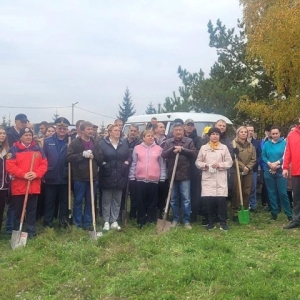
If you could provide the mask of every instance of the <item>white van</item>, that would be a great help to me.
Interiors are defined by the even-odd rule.
[[[235,131],[233,127],[232,123],[227,117],[218,114],[200,113],[175,112],[174,112],[169,113],[153,114],[140,115],[129,117],[123,128],[123,132],[127,135],[127,133],[131,124],[138,125],[139,127],[139,131],[141,132],[146,129],[147,124],[150,123],[151,118],[156,117],[158,121],[164,123],[166,130],[166,135],[171,131],[175,119],[181,119],[184,121],[188,119],[192,119],[193,120],[199,136],[203,136],[203,131],[205,127],[212,127],[218,120],[223,119],[227,124],[227,132],[229,136],[233,135]]]

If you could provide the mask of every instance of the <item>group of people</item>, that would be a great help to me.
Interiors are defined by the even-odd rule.
[[[72,135],[69,131],[70,122],[65,118],[58,118],[55,122],[53,134],[46,136],[46,122],[41,122],[39,133],[36,137],[25,114],[18,114],[15,118],[15,125],[7,129],[0,126],[0,226],[2,225],[5,203],[7,203],[6,218],[6,231],[18,230],[25,194],[29,194],[26,210],[26,222],[29,239],[36,235],[36,225],[37,211],[41,190],[44,192],[43,223],[45,227],[53,227],[56,208],[58,204],[58,224],[64,227],[71,222],[78,228],[89,230],[92,224],[91,199],[96,199],[97,214],[101,214],[103,221],[103,230],[120,229],[121,213],[126,207],[127,195],[130,194],[130,208],[129,217],[142,227],[147,223],[155,223],[163,214],[173,169],[175,173],[170,202],[172,214],[172,227],[176,227],[182,222],[186,229],[192,229],[191,225],[200,214],[203,218],[202,223],[209,230],[215,228],[218,222],[221,230],[228,230],[227,202],[229,186],[231,187],[231,217],[233,222],[237,222],[241,196],[245,207],[252,212],[257,212],[256,190],[259,165],[263,171],[264,190],[262,192],[262,202],[267,204],[271,214],[271,219],[276,220],[278,213],[282,208],[290,222],[285,229],[300,227],[300,156],[297,149],[300,139],[300,126],[295,126],[285,141],[280,135],[280,128],[274,125],[266,131],[266,137],[261,141],[254,138],[254,127],[251,125],[238,127],[233,142],[226,134],[226,122],[222,120],[217,121],[214,127],[206,128],[206,134],[202,137],[198,136],[193,119],[175,120],[171,131],[166,137],[164,124],[154,117],[143,132],[139,132],[139,127],[132,123],[126,136],[122,133],[123,123],[119,118],[107,128],[107,134],[99,138],[96,127],[92,123],[82,120],[76,121],[76,130]],[[292,177],[293,200],[294,214],[292,213],[290,200],[287,193],[287,176]],[[73,195],[73,203],[72,208],[68,202],[70,191],[70,172]],[[100,190],[94,189],[94,198],[91,194],[91,183]],[[242,195],[239,194],[241,184]]]

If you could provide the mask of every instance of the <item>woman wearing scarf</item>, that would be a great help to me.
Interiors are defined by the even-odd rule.
[[[8,173],[7,175],[5,163],[7,154],[9,149],[9,146],[7,136],[4,127],[0,126],[0,230],[1,230],[5,205],[6,200],[8,196],[9,180]]]
[[[248,136],[248,129],[244,126],[242,126],[237,129],[235,143],[239,153],[237,156],[239,169],[240,173],[241,185],[243,200],[243,206],[247,209],[249,206],[249,198],[251,190],[252,180],[252,170],[256,163],[256,151],[252,143],[247,140]],[[237,216],[240,205],[240,198],[239,191],[237,173],[236,166],[234,163],[231,172],[232,180],[233,184],[232,197],[231,207],[232,211],[233,221],[236,222],[238,221],[238,216]]]
[[[208,132],[209,142],[201,147],[195,165],[202,170],[201,191],[201,196],[203,199],[207,209],[209,224],[206,226],[207,230],[215,228],[215,223],[219,218],[220,224],[220,230],[228,230],[227,221],[227,207],[226,198],[228,195],[227,171],[233,164],[231,156],[227,146],[221,143],[220,140],[221,132],[219,128],[213,127]]]
[[[271,219],[276,221],[279,210],[278,206],[279,200],[287,217],[290,222],[292,219],[292,213],[289,199],[287,193],[287,178],[282,177],[282,167],[284,151],[286,146],[286,141],[280,137],[280,128],[277,126],[272,126],[271,131],[271,140],[268,140],[264,145],[262,153],[262,157],[265,164],[264,175],[265,182],[267,187],[270,201],[271,211]]]

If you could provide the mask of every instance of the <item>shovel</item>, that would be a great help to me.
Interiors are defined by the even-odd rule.
[[[30,189],[31,181],[29,180],[28,179],[27,184],[26,191],[23,205],[21,217],[20,222],[20,226],[18,231],[13,230],[11,238],[11,247],[13,250],[20,247],[25,247],[27,242],[28,233],[26,232],[22,232],[22,228],[25,216],[27,203],[28,199],[29,189]],[[32,156],[30,167],[30,171],[28,172],[32,172],[34,162],[36,155],[35,151]]]
[[[125,227],[126,227],[127,223],[127,203],[128,199],[129,187],[129,178],[127,178],[127,182],[126,186],[125,197],[124,209],[122,211],[122,226]]]
[[[178,152],[176,155],[176,156],[173,170],[169,188],[166,204],[165,210],[164,212],[163,219],[158,219],[157,222],[157,231],[158,233],[162,233],[166,232],[170,230],[171,222],[170,222],[166,220],[167,218],[168,211],[171,195],[173,187],[174,180],[178,162],[179,154]]]
[[[245,225],[249,224],[250,220],[250,215],[249,210],[245,210],[244,207],[243,202],[243,198],[241,184],[240,173],[237,156],[235,154],[235,162],[237,173],[238,185],[240,200],[240,209],[238,212],[238,217],[239,223]],[[236,145],[235,140],[233,140],[233,146],[235,149]]]
[[[68,221],[67,221],[69,225],[72,225],[73,222],[72,217],[72,210],[71,206],[72,202],[71,197],[72,196],[71,189],[71,164],[72,163],[68,162]],[[69,136],[68,139],[68,145],[70,145],[71,140],[71,136]]]
[[[98,238],[98,237],[102,236],[102,232],[98,232],[97,234],[96,227],[95,209],[94,196],[94,192],[93,175],[92,162],[92,158],[90,158],[89,161],[90,180],[90,185],[91,201],[92,215],[93,231],[89,231],[89,235],[91,239],[97,240]]]

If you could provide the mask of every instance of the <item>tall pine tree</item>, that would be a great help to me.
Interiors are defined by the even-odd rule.
[[[152,102],[151,101],[148,105],[148,106],[145,112],[147,114],[156,114],[157,112],[157,111],[154,106]]]
[[[122,105],[119,104],[119,115],[116,117],[122,120],[124,124],[127,120],[128,120],[128,118],[136,113],[135,109],[134,111],[134,106],[131,99],[131,95],[129,91],[128,87],[127,87],[123,98]]]

